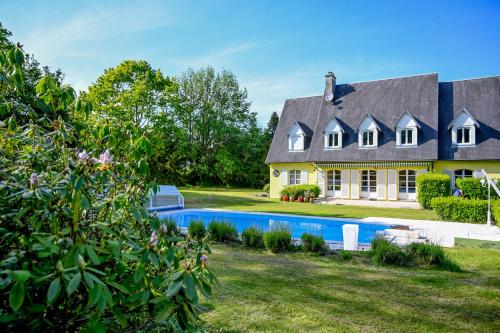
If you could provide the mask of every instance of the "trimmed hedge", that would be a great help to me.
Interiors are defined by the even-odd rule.
[[[296,198],[299,196],[306,198],[312,195],[316,198],[319,196],[320,192],[320,187],[316,185],[313,185],[306,184],[302,185],[295,185],[287,186],[281,190],[281,195],[286,195],[290,197]]]
[[[256,227],[249,227],[242,232],[242,237],[243,243],[246,247],[253,248],[264,248],[264,232],[260,229]]]
[[[431,202],[431,207],[441,219],[448,221],[476,223],[485,223],[487,218],[487,200],[468,199],[459,197],[441,197],[433,198]]]
[[[444,174],[426,173],[417,176],[417,199],[422,207],[425,209],[431,209],[431,199],[438,197],[445,197],[450,195],[450,191],[451,181],[449,176]]]
[[[460,178],[456,179],[456,183],[457,187],[463,191],[463,197],[471,199],[480,199],[487,200],[488,196],[488,187],[486,186],[484,187],[481,185],[480,178]],[[495,191],[491,188],[491,198],[494,199],[499,198]]]

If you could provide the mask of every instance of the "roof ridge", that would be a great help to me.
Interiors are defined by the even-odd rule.
[[[405,76],[393,77],[381,79],[371,80],[354,82],[342,83],[336,85],[346,85],[363,83],[367,83],[376,82],[393,80],[398,79],[410,78],[422,76],[433,75],[439,75],[439,73],[437,72],[433,72],[429,73],[420,74]]]
[[[478,77],[465,79],[452,80],[446,81],[442,81],[438,83],[462,82],[465,81],[479,80],[481,79],[496,78],[500,78],[500,73],[499,75],[489,76]]]

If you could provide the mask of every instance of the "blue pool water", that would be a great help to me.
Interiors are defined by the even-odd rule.
[[[180,210],[182,211],[168,212],[159,216],[163,219],[173,219],[179,227],[187,227],[192,220],[203,220],[207,226],[212,220],[229,222],[235,225],[239,233],[251,226],[255,226],[260,228],[265,231],[277,226],[286,226],[291,233],[293,238],[299,238],[304,233],[311,233],[322,237],[328,241],[343,241],[342,225],[347,224],[355,224],[359,225],[359,243],[369,243],[378,231],[388,229],[389,225],[362,223],[356,221],[340,220],[302,216],[297,216],[240,212],[196,210]]]

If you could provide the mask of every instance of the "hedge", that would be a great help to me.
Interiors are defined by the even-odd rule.
[[[494,200],[496,201],[491,201],[491,210],[493,217],[497,223],[498,226],[500,223],[500,200]]]
[[[456,179],[456,183],[457,187],[463,191],[463,197],[471,199],[488,199],[488,187],[486,186],[482,187],[480,178],[460,178]],[[495,191],[491,188],[491,198],[495,199],[499,197],[498,196]]]
[[[422,207],[426,209],[431,209],[431,199],[438,197],[445,197],[450,195],[450,188],[451,184],[450,177],[444,174],[429,173],[425,174],[417,175],[417,199]]]
[[[487,219],[487,200],[469,199],[458,197],[439,197],[431,199],[431,204],[432,208],[441,219],[448,221],[478,223],[485,223]]]
[[[302,185],[297,185],[287,186],[281,190],[281,195],[286,195],[290,197],[296,198],[299,196],[306,198],[312,195],[317,198],[320,194],[320,190],[319,186],[315,185],[311,185],[306,184]]]

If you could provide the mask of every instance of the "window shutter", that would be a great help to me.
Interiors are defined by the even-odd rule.
[[[288,173],[286,169],[282,169],[281,178],[281,184],[282,186],[286,186],[288,183]]]
[[[412,143],[414,145],[418,145],[418,128],[414,127],[416,128],[412,128],[412,140],[413,138]]]
[[[377,170],[377,198],[380,200],[385,200],[386,198],[386,171],[387,170],[383,169],[381,170]]]
[[[325,197],[325,171],[323,170],[318,170],[317,173],[317,184],[320,188],[320,197]]]
[[[389,200],[397,200],[397,174],[396,170],[393,170],[389,169],[388,171],[388,175],[387,179],[388,181],[387,188],[387,192],[388,190],[387,196]]]
[[[350,197],[349,196],[349,170],[341,170],[341,197],[346,198]]]
[[[351,170],[351,198],[354,199],[358,199],[359,197],[359,171],[357,170]]]
[[[308,174],[307,170],[301,170],[301,177],[300,184],[306,184],[310,183],[308,181]]]
[[[398,128],[396,131],[396,144],[397,146],[401,145],[401,129]]]

